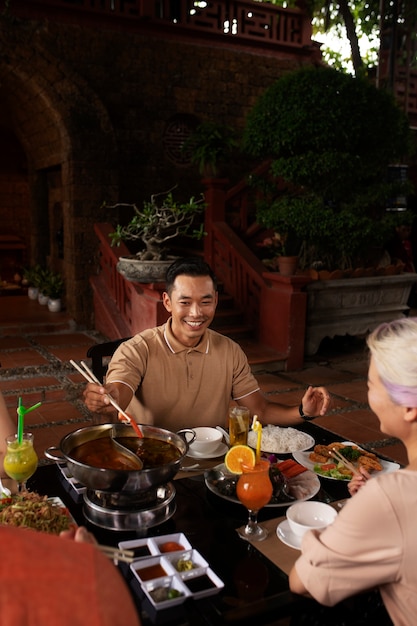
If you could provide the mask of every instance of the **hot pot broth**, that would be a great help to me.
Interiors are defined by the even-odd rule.
[[[110,438],[105,437],[88,441],[75,447],[71,452],[71,457],[78,462],[95,467],[100,468],[118,470],[128,470],[132,469],[128,459],[113,446]],[[147,437],[140,439],[136,437],[116,437],[115,439],[121,444],[136,454],[143,461],[143,469],[149,469],[158,467],[178,460],[181,456],[180,451],[172,443],[153,438]]]

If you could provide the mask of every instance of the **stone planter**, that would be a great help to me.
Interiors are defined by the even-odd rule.
[[[306,286],[307,298],[306,330],[305,337],[305,355],[311,355],[316,353],[323,338],[347,335],[355,336],[364,334],[372,330],[380,323],[402,317],[408,309],[407,303],[412,286],[417,280],[417,273],[404,273],[399,275],[314,281]]]
[[[133,282],[143,283],[164,282],[167,269],[177,257],[169,257],[168,260],[162,261],[142,261],[133,256],[131,257],[120,257],[117,266],[118,272],[124,276],[124,278]]]

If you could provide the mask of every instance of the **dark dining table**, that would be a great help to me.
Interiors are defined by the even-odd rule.
[[[39,466],[34,476],[28,481],[28,489],[50,496],[58,496],[68,508],[77,524],[86,526],[101,544],[117,546],[119,542],[146,536],[155,536],[180,532],[185,534],[193,548],[197,549],[224,583],[224,588],[217,594],[199,600],[188,599],[180,606],[156,612],[139,597],[136,579],[125,564],[118,565],[130,588],[144,626],[155,623],[170,626],[218,625],[233,624],[256,626],[287,624],[293,626],[330,624],[337,626],[351,614],[350,624],[354,623],[354,615],[358,614],[366,618],[368,612],[371,616],[379,599],[378,595],[371,593],[343,603],[334,608],[326,608],[311,600],[292,594],[289,589],[287,575],[264,554],[251,544],[239,538],[236,529],[247,521],[247,510],[240,504],[228,501],[211,492],[206,486],[204,475],[192,475],[174,480],[176,495],[176,509],[171,518],[148,530],[128,531],[113,531],[90,523],[84,516],[83,502],[65,479],[56,464]],[[313,499],[331,503],[348,497],[348,490],[345,482],[320,478],[321,488]],[[317,443],[327,444],[340,439],[337,435],[310,422],[302,425],[300,429],[312,435]],[[261,510],[259,516],[259,522],[285,515],[285,507],[267,507]]]

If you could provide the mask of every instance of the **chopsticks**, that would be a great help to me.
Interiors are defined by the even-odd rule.
[[[123,550],[109,546],[99,544],[97,546],[102,553],[109,558],[110,558],[116,562],[132,563],[134,559],[134,550]]]
[[[357,475],[362,476],[358,469],[348,460],[335,448],[332,448],[331,455],[339,461],[349,470],[355,475]]]
[[[88,382],[97,384],[101,386],[103,385],[84,361],[81,361],[81,365],[83,366],[84,370],[74,361],[70,359],[70,362],[73,366]],[[132,427],[135,431],[138,437],[142,438],[143,434],[138,425],[117,403],[112,397],[111,395],[107,393],[107,397],[112,405],[127,421]]]

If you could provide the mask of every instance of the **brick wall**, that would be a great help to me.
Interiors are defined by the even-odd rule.
[[[242,130],[248,113],[259,95],[284,72],[314,60],[313,52],[263,51],[255,48],[214,44],[191,36],[178,38],[157,33],[131,32],[83,24],[61,24],[57,22],[0,19],[0,79],[3,104],[0,119],[0,138],[5,149],[13,144],[22,147],[28,174],[18,176],[16,170],[5,177],[0,166],[0,232],[11,231],[17,224],[25,236],[31,261],[48,263],[64,272],[66,284],[66,302],[69,313],[81,324],[93,326],[91,293],[87,277],[97,271],[97,242],[93,230],[94,221],[116,222],[124,217],[102,207],[103,201],[141,202],[152,193],[164,191],[178,183],[178,194],[187,197],[202,191],[199,174],[194,166],[174,162],[168,155],[164,141],[167,124],[177,116],[198,121],[210,119]],[[251,164],[243,159],[229,165],[225,173],[232,182],[237,181]],[[63,242],[60,250],[56,239],[62,235]]]

